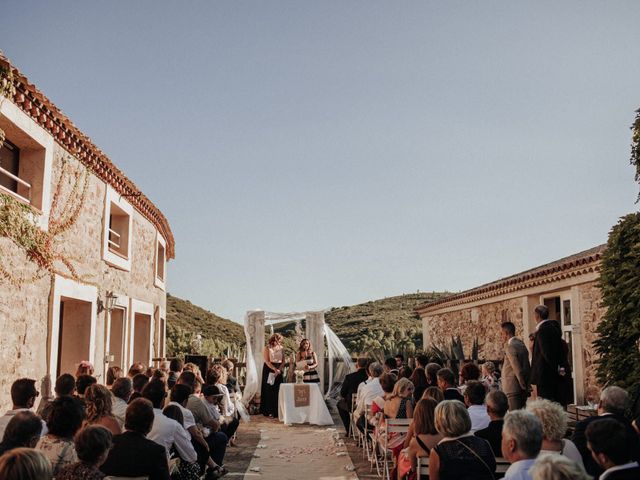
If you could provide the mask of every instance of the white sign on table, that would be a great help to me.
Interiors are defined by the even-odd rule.
[[[299,424],[306,423],[324,426],[335,424],[325,403],[324,398],[317,383],[310,383],[302,385],[291,383],[284,383],[280,385],[279,396],[279,420],[286,424]]]

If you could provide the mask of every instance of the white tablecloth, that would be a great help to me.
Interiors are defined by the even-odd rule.
[[[280,385],[279,396],[279,420],[286,424],[297,424],[308,423],[318,425],[334,425],[333,420],[326,405],[318,384],[314,383],[309,383],[310,391],[310,401],[308,407],[296,407],[294,400],[294,383],[284,383]]]

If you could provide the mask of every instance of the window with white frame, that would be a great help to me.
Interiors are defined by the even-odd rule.
[[[108,247],[110,251],[124,258],[129,258],[129,235],[130,215],[113,202],[111,202],[110,207],[108,234]]]
[[[131,266],[133,247],[133,207],[111,187],[107,186],[105,198],[103,245],[103,259],[110,265],[127,271],[131,271]]]
[[[154,285],[164,290],[165,289],[166,269],[166,242],[158,231],[156,238],[155,268],[155,274]]]
[[[156,276],[159,280],[164,281],[165,277],[165,246],[158,242],[157,245],[157,249],[156,272]]]

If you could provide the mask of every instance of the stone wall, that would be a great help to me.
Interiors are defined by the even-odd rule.
[[[597,286],[596,281],[578,286],[578,296],[580,304],[580,313],[582,325],[583,346],[582,353],[584,373],[584,382],[585,388],[598,385],[596,377],[596,367],[595,363],[597,356],[593,343],[597,336],[596,330],[607,309],[601,305],[602,297],[601,291]]]
[[[522,300],[518,298],[432,316],[426,315],[425,330],[427,340],[436,346],[449,348],[452,336],[459,336],[463,342],[465,356],[470,357],[474,338],[479,340],[479,359],[498,360],[503,358],[503,349],[500,337],[500,324],[506,321],[512,321],[516,326],[518,336],[522,336],[523,326],[523,317]]]
[[[158,306],[164,310],[166,305],[166,291],[154,286],[155,273],[156,229],[144,216],[134,210],[131,254],[132,263],[130,272],[111,267],[102,260],[102,241],[106,184],[91,174],[85,207],[79,212],[76,224],[56,240],[60,253],[71,259],[84,283],[97,286],[99,298],[104,299],[106,292],[110,291]],[[47,275],[42,279],[18,288],[0,278],[0,383],[0,408],[4,409],[10,406],[9,392],[12,381],[19,377],[41,378],[46,375],[49,343],[48,337],[51,325],[52,295],[52,277]],[[14,245],[6,238],[0,238],[0,260],[5,268],[17,275],[36,271],[34,264],[25,257],[24,252]],[[104,353],[105,311],[97,315],[96,326],[96,349],[93,361],[97,373],[104,379]],[[66,152],[56,143],[54,149],[52,172],[52,193],[61,177],[62,157]],[[86,168],[76,159],[72,157],[71,166],[76,169]],[[71,185],[68,181],[62,192],[69,193]]]

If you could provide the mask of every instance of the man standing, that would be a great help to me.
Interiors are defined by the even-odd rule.
[[[509,405],[509,410],[515,410],[525,407],[529,387],[530,367],[529,357],[527,349],[523,341],[515,337],[515,325],[511,322],[505,322],[501,324],[501,336],[502,340],[505,345],[505,353],[502,374],[502,389],[507,397]]]
[[[367,371],[368,359],[361,357],[357,359],[356,367],[357,367],[356,371],[347,375],[341,387],[340,393],[341,399],[337,404],[338,410],[346,431],[349,432],[351,409],[354,395],[356,395],[359,385],[367,380]]]
[[[560,369],[563,362],[563,347],[560,328],[557,321],[548,319],[549,313],[548,308],[544,305],[538,305],[534,311],[534,317],[537,324],[532,357],[530,383],[536,386],[537,396],[556,402],[560,402],[559,387],[561,373]]]
[[[533,465],[542,447],[543,435],[542,425],[539,419],[533,414],[525,410],[517,410],[508,413],[505,418],[502,434],[502,442],[501,449],[504,457],[511,465],[507,470],[504,477],[505,480],[532,480],[529,470]]]

